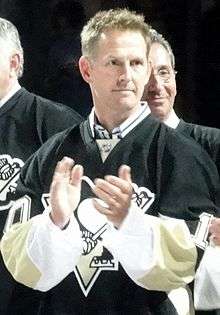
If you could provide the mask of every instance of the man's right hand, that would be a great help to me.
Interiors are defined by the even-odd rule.
[[[50,188],[50,201],[51,211],[50,216],[54,224],[58,226],[62,229],[68,223],[73,212],[77,207],[80,200],[81,190],[81,178],[83,175],[83,167],[80,165],[74,165],[74,160],[65,156],[62,160],[57,163]]]

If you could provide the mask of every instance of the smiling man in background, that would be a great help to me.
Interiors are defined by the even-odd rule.
[[[151,36],[151,46],[149,54],[149,59],[151,63],[152,69],[148,82],[145,88],[144,94],[142,99],[147,102],[153,116],[163,122],[170,127],[182,134],[193,139],[205,149],[215,163],[220,175],[220,130],[218,129],[185,122],[177,116],[174,110],[175,99],[177,92],[176,82],[175,59],[171,46],[165,38],[155,30],[151,28],[150,32]],[[220,280],[220,276],[218,270],[218,265],[220,257],[219,249],[212,246],[208,246],[205,251],[205,255],[199,268],[196,276],[195,287],[195,304],[198,309],[207,309],[208,314],[218,314],[219,311],[208,311],[209,310],[220,308],[220,288],[218,284]],[[186,293],[182,289],[169,294],[182,315],[183,305],[183,300]],[[211,240],[219,246],[219,233],[220,219],[215,218],[210,225]],[[200,311],[196,311],[196,314],[200,314]],[[201,312],[201,314],[206,314],[206,312]]]

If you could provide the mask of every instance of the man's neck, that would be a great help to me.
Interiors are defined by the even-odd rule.
[[[174,129],[176,129],[178,125],[180,120],[176,114],[173,108],[172,110],[166,118],[167,119],[163,120],[164,124],[165,124],[170,127]]]
[[[109,111],[108,113],[99,111],[95,108],[95,114],[99,122],[104,128],[110,132],[114,131],[112,130],[118,127],[122,124],[128,120],[132,119],[132,117],[137,115],[141,110],[142,107],[141,102],[139,105],[134,108],[130,110],[124,111],[120,111],[120,108],[114,111]]]
[[[99,116],[96,114],[97,117],[100,124],[101,125],[109,132],[111,132],[116,128],[120,126],[123,122],[127,120],[130,116],[126,115],[122,116],[121,115],[117,115],[113,116],[113,114],[110,118],[110,116],[105,117],[103,116]]]
[[[6,94],[5,94],[3,98],[1,98],[0,103],[0,107],[1,107],[16,93],[21,87],[18,81],[16,81],[18,80],[14,81],[13,85],[11,85],[11,86],[8,90]]]
[[[119,122],[114,128],[110,130],[110,133],[114,133],[115,129],[120,130],[121,136],[123,137],[131,130],[137,125],[145,118],[150,114],[150,110],[148,106],[147,106],[145,102],[141,102],[140,106],[134,114],[130,116],[121,123]],[[102,125],[102,127],[107,128],[99,121],[97,121],[96,113],[95,112],[94,107],[89,117],[90,127],[94,137],[94,125],[97,124],[97,123]]]

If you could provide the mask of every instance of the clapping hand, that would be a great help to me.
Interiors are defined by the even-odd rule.
[[[62,160],[57,163],[50,188],[50,201],[51,211],[50,216],[53,222],[62,229],[68,223],[73,212],[77,207],[80,200],[81,192],[81,180],[83,173],[83,167],[80,165],[74,165],[74,160],[65,156]]]
[[[94,205],[96,209],[107,217],[109,221],[113,223],[115,227],[119,227],[125,218],[128,212],[131,203],[132,193],[133,189],[131,183],[132,183],[131,178],[130,167],[126,166],[127,165],[122,165],[119,169],[118,173],[118,177],[116,176],[108,175],[103,179],[99,178],[95,180],[95,185],[94,192],[98,198],[104,201],[107,206],[106,207],[100,203],[94,198]]]

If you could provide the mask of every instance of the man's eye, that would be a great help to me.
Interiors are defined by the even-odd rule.
[[[133,60],[132,62],[131,60],[131,65],[134,66],[138,66],[142,64],[143,63],[139,60]]]
[[[170,76],[170,74],[169,70],[165,69],[162,69],[158,71],[159,76],[164,77]]]
[[[118,65],[118,62],[115,60],[110,60],[109,63],[111,65]]]

